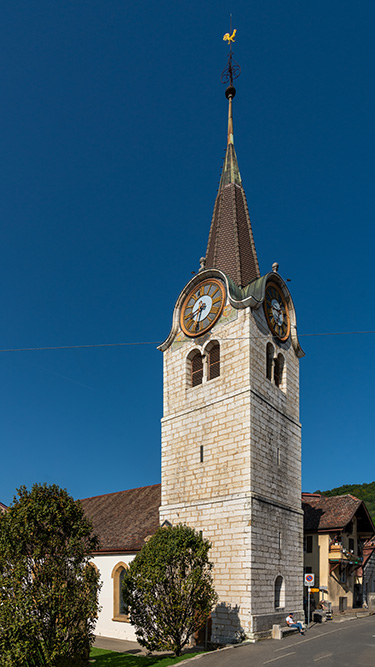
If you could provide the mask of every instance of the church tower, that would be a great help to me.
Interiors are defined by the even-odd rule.
[[[275,623],[279,623],[291,609],[302,615],[303,561],[303,515],[301,507],[301,428],[299,420],[299,360],[304,354],[298,342],[295,311],[288,287],[279,274],[277,262],[265,276],[260,273],[247,204],[234,147],[232,111],[236,68],[230,49],[227,71],[228,129],[227,148],[209,234],[206,256],[201,262],[201,269],[183,289],[176,302],[171,332],[160,348],[164,356],[164,411],[162,421],[162,487],[160,522],[184,523],[200,531],[213,544],[209,555],[214,563],[214,578],[219,602],[212,615],[212,640],[218,642],[267,636]]]

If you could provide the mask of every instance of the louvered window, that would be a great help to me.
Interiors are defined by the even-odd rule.
[[[220,376],[220,347],[218,343],[214,343],[210,350],[208,354],[208,380],[215,378]]]
[[[274,355],[274,349],[272,344],[268,342],[267,346],[266,361],[266,375],[267,379],[272,380],[272,371]]]
[[[284,362],[284,358],[282,354],[278,354],[277,358],[275,359],[274,370],[274,381],[276,386],[279,387],[281,386],[283,378]]]
[[[203,376],[203,358],[199,351],[191,358],[191,386],[193,387],[202,384]]]

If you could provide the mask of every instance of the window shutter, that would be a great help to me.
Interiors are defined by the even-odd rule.
[[[198,351],[191,360],[191,371],[192,375],[191,380],[192,387],[202,384],[203,374],[203,359],[200,353]]]
[[[283,378],[284,363],[284,359],[282,355],[283,354],[278,354],[277,358],[275,359],[274,372],[274,381],[276,386],[279,387],[281,386]]]
[[[220,347],[218,343],[215,343],[209,352],[208,377],[209,380],[220,376]]]
[[[272,380],[272,371],[274,355],[274,349],[272,344],[268,342],[267,346],[266,359],[266,375],[267,379]]]

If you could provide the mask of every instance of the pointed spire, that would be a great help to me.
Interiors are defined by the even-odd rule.
[[[228,133],[226,153],[212,219],[206,255],[206,268],[217,268],[223,271],[237,286],[244,287],[260,276],[259,266],[253,236],[246,198],[243,187],[234,146],[232,102],[236,92],[231,80],[231,84],[225,92],[229,104],[228,113]]]
[[[238,185],[242,185],[237,159],[234,146],[233,122],[232,107],[232,101],[236,91],[234,87],[232,85],[227,89],[226,94],[229,102],[228,109],[228,122],[227,145],[226,153],[219,186],[219,190],[230,183],[237,183]]]

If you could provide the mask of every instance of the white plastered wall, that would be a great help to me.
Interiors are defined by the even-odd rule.
[[[97,555],[92,558],[92,561],[98,569],[100,573],[100,582],[102,586],[100,591],[99,602],[101,608],[95,630],[95,635],[98,636],[136,641],[135,631],[129,622],[117,621],[113,621],[114,591],[114,580],[112,577],[112,573],[115,567],[121,562],[129,565],[134,558],[136,554],[132,554],[102,555]]]

